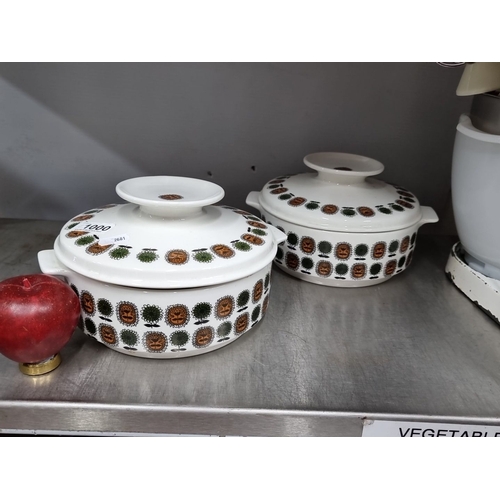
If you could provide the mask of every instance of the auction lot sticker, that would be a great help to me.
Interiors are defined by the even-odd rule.
[[[374,420],[364,420],[362,437],[500,437],[500,426],[478,425],[445,423],[400,421]]]

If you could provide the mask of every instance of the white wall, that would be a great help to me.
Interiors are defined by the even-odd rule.
[[[47,63],[0,64],[0,217],[67,220],[77,213],[101,204],[119,201],[114,190],[116,184],[126,178],[145,175],[181,175],[204,178],[220,184],[226,191],[224,203],[245,208],[246,193],[257,190],[273,176],[307,170],[301,160],[306,154],[317,151],[342,151],[370,156],[384,163],[386,170],[379,178],[406,186],[417,195],[422,203],[433,206],[443,220],[430,231],[454,232],[450,201],[451,158],[456,124],[460,114],[470,108],[470,99],[454,95],[462,71],[443,68],[433,63]]]

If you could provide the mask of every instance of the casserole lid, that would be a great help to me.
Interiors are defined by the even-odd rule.
[[[224,189],[213,183],[193,178],[165,176],[149,176],[125,180],[116,186],[117,195],[131,203],[106,205],[82,213],[66,223],[55,241],[54,249],[58,259],[71,270],[97,280],[125,286],[162,289],[199,287],[227,282],[247,276],[261,269],[274,258],[278,245],[286,236],[251,213],[231,207],[211,205],[223,199]]]
[[[270,214],[289,222],[318,229],[342,232],[379,232],[401,229],[417,223],[422,217],[420,205],[415,196],[403,187],[389,184],[373,177],[384,170],[383,164],[373,159],[357,155],[331,152],[307,154],[303,162],[315,172],[287,175],[274,178],[265,185],[258,197],[260,206]]]

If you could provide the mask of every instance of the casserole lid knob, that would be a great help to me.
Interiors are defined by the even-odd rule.
[[[183,177],[164,177],[151,176],[128,179],[121,182],[116,186],[116,192],[123,199],[139,206],[141,211],[147,214],[165,218],[182,219],[202,214],[202,207],[211,205],[221,200],[225,194],[223,188],[213,183],[199,179]]]
[[[380,174],[384,169],[384,165],[378,161],[367,157],[357,156],[349,154],[325,152],[308,154],[303,160],[306,165],[318,172],[318,180],[340,184],[352,184],[364,182],[366,177]]]

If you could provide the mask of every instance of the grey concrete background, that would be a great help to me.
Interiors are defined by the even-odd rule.
[[[226,189],[224,203],[244,208],[247,192],[261,188],[266,181],[277,175],[307,171],[301,159],[308,153],[319,151],[340,151],[370,156],[382,162],[386,168],[379,178],[403,185],[415,193],[423,204],[434,206],[441,218],[440,224],[423,226],[422,231],[455,234],[450,197],[452,151],[456,125],[460,114],[470,109],[470,98],[458,97],[454,94],[463,70],[443,68],[432,62],[421,63],[0,63],[0,217],[66,220],[80,212],[102,204],[121,201],[115,193],[115,185],[123,179],[146,175],[181,175],[211,180]]]

